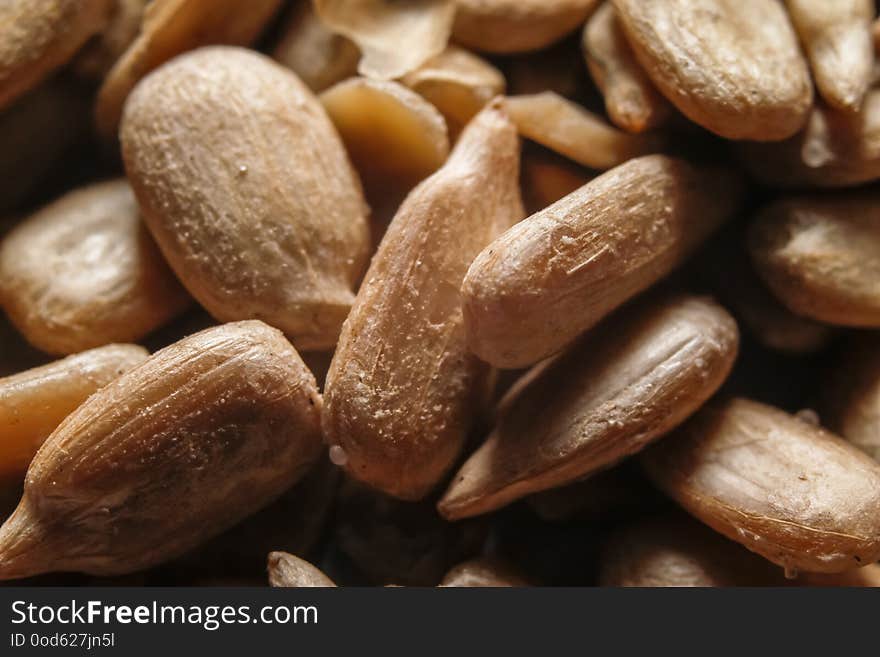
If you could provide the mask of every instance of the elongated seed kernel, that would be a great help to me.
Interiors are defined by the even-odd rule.
[[[815,104],[805,130],[794,137],[783,142],[767,144],[743,144],[739,150],[743,162],[753,176],[766,185],[788,188],[814,187],[829,188],[849,187],[880,179],[880,88],[868,91],[860,112],[855,115],[834,111],[823,104]]]
[[[105,139],[115,139],[126,99],[142,78],[176,56],[202,46],[215,44],[246,45],[254,41],[281,5],[281,0],[250,0],[246,3],[236,0],[152,0],[144,13],[139,36],[116,62],[105,79],[98,93],[95,111],[97,128]]]
[[[381,215],[393,214],[411,189],[443,164],[449,154],[450,144],[445,120],[436,108],[418,94],[397,82],[362,78],[350,78],[321,93],[320,100],[339,133],[355,168],[363,183],[368,202],[373,211],[373,237],[378,241],[385,227]]]
[[[786,0],[788,11],[809,58],[814,78],[820,94],[833,107],[854,112],[859,110],[871,79],[874,57],[871,26],[876,10],[872,0]]]
[[[235,47],[206,47],[176,58],[147,77],[136,89],[127,104],[120,135],[125,165],[146,222],[170,264],[192,295],[221,322],[257,317],[284,331],[299,349],[332,348],[355,295],[351,290],[363,269],[370,244],[362,191],[338,136],[319,101],[293,73],[261,55]]]
[[[276,551],[268,554],[268,573],[270,587],[335,587],[336,585],[330,578],[319,569],[310,563],[289,553]]]
[[[599,581],[601,586],[624,587],[713,587],[782,585],[782,575],[768,562],[694,520],[673,513],[655,518],[636,522],[616,531],[604,547],[600,565]]]
[[[755,219],[750,230],[749,249],[758,272],[780,301],[795,313],[831,324],[847,326],[880,327],[880,290],[876,284],[880,273],[880,198],[874,192],[834,197],[804,197],[779,201],[765,208]]]
[[[666,434],[700,407],[725,380],[737,355],[738,333],[734,320],[719,306],[703,298],[679,297],[625,311],[622,316],[611,317],[597,332],[544,368],[540,368],[503,410],[488,440],[464,463],[437,507],[446,518],[456,519],[492,511],[526,495],[573,482],[588,475],[607,468]]]
[[[92,394],[147,358],[148,354],[144,348],[133,345],[107,345],[0,379],[0,478],[4,483],[22,478],[38,448],[62,421],[68,415]]]
[[[643,463],[655,484],[704,523],[786,569],[788,575],[800,570],[832,573],[848,570],[877,560],[880,555],[880,464],[839,438],[772,407],[745,399],[735,399],[704,409],[675,434],[643,454]]]
[[[855,341],[835,363],[827,383],[822,386],[823,402],[821,416],[826,426],[880,463],[880,344],[872,337],[866,336],[860,340]]]
[[[531,585],[527,579],[508,564],[500,560],[488,558],[475,558],[462,563],[451,569],[444,577],[439,587],[522,587]]]
[[[454,138],[458,136],[470,120],[493,98],[505,92],[506,82],[502,73],[487,61],[463,49],[450,45],[444,51],[428,60],[418,68],[402,77],[402,83],[424,97],[441,112],[446,120],[450,134]]]
[[[485,248],[472,264],[461,288],[469,346],[483,359],[497,367],[512,368],[528,366],[560,350],[603,317],[677,267],[722,222],[735,213],[743,191],[739,179],[727,171],[703,167],[699,170],[684,161],[657,155],[634,159],[603,175],[509,230]]]
[[[17,98],[36,86],[52,72],[66,63],[92,35],[99,31],[108,22],[111,6],[110,0],[6,0],[0,4],[0,110],[9,105]]]
[[[472,49],[499,54],[508,54],[542,49],[561,39],[581,26],[600,0],[456,0],[457,10],[453,34],[456,41]]]
[[[333,85],[357,74],[357,66],[361,56],[358,48],[351,40],[330,30],[315,14],[312,2],[299,2],[291,13],[282,29],[282,36],[273,51],[273,57],[281,63],[295,72],[308,87],[317,93]]]
[[[353,477],[396,497],[413,500],[422,498],[438,483],[460,452],[480,394],[487,368],[466,350],[459,293],[462,278],[472,259],[492,238],[524,215],[519,194],[519,144],[514,127],[498,105],[490,105],[475,117],[462,136],[446,164],[411,193],[394,218],[374,258],[343,330],[327,380],[323,424],[327,443],[343,447],[347,472]]]
[[[610,126],[603,119],[551,91],[533,95],[509,97],[505,99],[505,106],[521,135],[563,155],[584,166],[595,169],[609,169],[636,157],[659,150],[663,138],[656,135],[630,135]]]
[[[54,431],[37,453],[28,471],[21,504],[0,529],[0,579],[18,578],[44,572],[69,570],[106,575],[132,572],[176,557],[268,504],[294,483],[320,454],[320,398],[313,377],[281,333],[256,320],[210,328],[161,350],[89,398]]]
[[[640,133],[660,125],[670,116],[672,109],[669,103],[655,87],[638,62],[624,35],[612,3],[606,0],[595,12],[584,28],[582,39],[582,48],[591,76],[604,95],[607,113],[614,123],[628,132]]]
[[[93,185],[70,192],[21,223],[0,243],[0,301],[10,318],[32,344],[52,354],[68,354],[114,342],[134,342],[164,324],[187,307],[191,300],[168,267],[140,218],[136,201],[127,182],[123,178]]]
[[[638,59],[659,90],[684,114],[696,123],[725,138],[773,141],[790,137],[804,127],[813,99],[813,89],[807,65],[801,53],[796,35],[782,5],[776,0],[668,0],[664,2],[645,2],[641,0],[613,0],[627,37]]]
[[[364,76],[382,79],[396,79],[417,68],[431,57],[443,51],[447,44],[451,32],[455,9],[454,0],[421,0],[417,2],[401,3],[394,0],[363,0],[353,3],[348,0],[313,0],[316,13],[331,30],[347,37],[356,43],[363,55],[357,69]]]

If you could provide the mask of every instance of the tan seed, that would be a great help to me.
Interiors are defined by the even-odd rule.
[[[581,26],[600,0],[456,0],[457,10],[454,31],[454,39],[469,48],[499,54],[506,54],[538,50],[546,47],[561,39]]]
[[[880,327],[880,289],[876,283],[880,274],[880,199],[871,193],[837,197],[805,197],[779,201],[764,209],[755,219],[750,230],[749,249],[758,272],[779,300],[795,313],[824,322],[845,326]]]
[[[634,159],[604,174],[558,202],[508,230],[483,250],[472,264],[461,288],[469,346],[483,359],[497,367],[513,368],[531,365],[560,350],[616,308],[679,266],[714,229],[735,212],[744,189],[738,178],[723,170],[703,167],[699,170],[684,161],[657,155]]]
[[[725,138],[770,141],[788,138],[804,127],[813,99],[813,89],[807,65],[801,53],[796,34],[781,3],[776,0],[668,0],[664,2],[646,2],[642,0],[613,0],[627,37],[638,59],[656,86],[679,110],[694,122]]]
[[[269,584],[273,587],[336,587],[335,583],[319,569],[310,563],[289,553],[275,551],[268,554],[268,562]]]
[[[582,38],[582,47],[591,76],[604,95],[607,113],[614,123],[628,132],[640,133],[658,126],[665,122],[671,114],[672,109],[669,103],[657,90],[638,62],[624,35],[612,3],[606,0],[585,25]]]
[[[441,587],[489,587],[493,588],[508,587],[521,587],[530,586],[529,582],[514,568],[500,560],[488,558],[475,558],[462,563],[451,569],[445,576],[439,585]]]
[[[49,353],[68,354],[114,342],[136,342],[183,311],[192,302],[170,270],[140,218],[136,201],[124,178],[88,186],[69,193],[24,221],[5,238],[0,246],[0,301],[10,318],[32,344]]]
[[[0,379],[0,476],[3,483],[20,482],[38,448],[63,420],[92,394],[147,358],[147,350],[134,345],[108,345]]]
[[[462,136],[446,164],[411,193],[395,216],[370,266],[351,313],[346,322],[327,378],[324,435],[330,445],[340,445],[346,457],[345,468],[351,476],[396,497],[415,500],[427,494],[450,468],[461,449],[488,371],[466,348],[458,288],[471,260],[492,238],[524,215],[518,188],[519,144],[514,127],[498,105],[490,105],[475,118]]]
[[[545,367],[537,367],[503,410],[490,436],[460,469],[437,507],[446,518],[455,519],[493,511],[531,493],[568,484],[609,467],[663,436],[697,410],[726,379],[737,354],[738,334],[735,322],[721,307],[705,299],[680,296],[625,311],[622,316],[613,316],[580,344]]]
[[[789,13],[808,55],[816,84],[821,95],[832,107],[852,112],[859,111],[871,79],[874,56],[871,29],[876,10],[872,0],[785,0]]]
[[[163,349],[89,398],[53,432],[37,453],[27,473],[23,501],[0,530],[0,579],[18,578],[51,571],[77,571],[103,575],[122,574],[146,568],[182,554],[263,507],[296,482],[320,454],[320,398],[312,376],[282,334],[260,322],[250,321],[210,328]]]
[[[643,463],[655,484],[702,522],[786,569],[790,577],[798,571],[837,573],[880,559],[880,465],[838,437],[769,406],[744,399],[734,399],[702,410],[681,430],[644,454]]]
[[[127,104],[120,135],[126,169],[147,224],[178,277],[196,299],[220,321],[259,318],[284,331],[299,349],[332,348],[355,295],[351,291],[364,267],[370,238],[361,189],[337,133],[318,100],[293,73],[261,55],[239,48],[215,46],[185,54],[155,71],[138,86]]]

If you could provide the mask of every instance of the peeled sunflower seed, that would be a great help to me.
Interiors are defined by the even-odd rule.
[[[799,571],[835,573],[858,567],[880,559],[880,464],[839,438],[773,407],[744,399],[734,399],[703,409],[675,435],[670,437],[643,454],[643,463],[656,485],[704,523],[786,569],[789,576]]]
[[[439,585],[441,587],[521,587],[530,586],[529,582],[510,565],[500,560],[489,558],[476,558],[464,562],[456,566],[447,573]]]
[[[27,474],[22,502],[0,530],[0,579],[18,578],[50,571],[76,571],[104,575],[129,573],[176,557],[268,504],[299,479],[320,454],[320,398],[312,376],[282,334],[260,322],[248,321],[211,328],[167,347],[91,396],[53,432],[36,454]]]
[[[92,394],[147,358],[148,354],[144,348],[133,345],[107,345],[0,379],[0,480],[7,482],[21,479],[38,448],[63,420]]]
[[[708,167],[697,168],[681,160],[657,155],[631,160],[597,178],[561,200],[510,229],[485,248],[471,265],[462,285],[463,310],[469,345],[478,356],[496,367],[511,368],[527,366],[557,352],[613,310],[679,266],[715,228],[736,212],[744,187],[732,172]]]
[[[506,84],[503,74],[487,61],[463,49],[450,45],[444,51],[428,60],[418,68],[404,76],[400,82],[425,98],[441,112],[446,120],[451,135],[456,138],[471,119],[493,98],[504,93]]]
[[[876,10],[874,3],[870,0],[785,0],[789,14],[808,55],[816,85],[821,95],[832,107],[853,112],[858,112],[871,80],[874,57],[871,29]]]
[[[316,15],[311,1],[299,1],[282,29],[282,36],[273,51],[273,57],[281,63],[295,72],[310,89],[319,92],[356,74],[361,52],[352,41],[342,35],[332,32]]]
[[[812,111],[805,130],[787,141],[771,144],[743,144],[740,149],[741,158],[748,169],[760,182],[775,187],[813,187],[830,188],[855,186],[880,178],[880,88],[868,91],[860,112],[854,115],[835,111],[822,104],[817,104]]]
[[[387,224],[382,219],[395,211],[408,192],[418,183],[439,168],[448,157],[450,145],[445,120],[438,110],[418,94],[396,82],[363,78],[353,78],[333,86],[320,95],[320,99],[340,135],[355,168],[360,174],[372,212],[374,239],[378,240]]]
[[[360,184],[351,167],[341,141],[320,102],[292,72],[262,55],[239,48],[218,46],[200,49],[176,58],[144,79],[128,101],[120,133],[125,166],[146,222],[172,268],[192,295],[221,322],[257,317],[283,330],[300,350],[332,348],[355,296],[351,290],[363,269],[369,246],[369,233]]]
[[[270,587],[334,587],[337,585],[319,569],[310,563],[291,554],[285,552],[275,551],[268,554],[268,573]]]
[[[600,0],[456,0],[457,9],[453,34],[456,41],[472,49],[499,54],[506,54],[538,50],[547,47],[581,26]]]
[[[124,178],[91,185],[69,193],[27,219],[8,234],[0,245],[0,302],[13,322],[31,343],[49,353],[68,354],[114,342],[134,342],[165,323],[186,308],[191,301],[166,264],[148,231],[141,221],[135,199]]]
[[[638,62],[623,33],[613,5],[610,0],[603,3],[586,24],[582,38],[583,51],[591,76],[603,93],[607,113],[614,123],[628,132],[640,133],[660,125],[670,116],[672,109],[668,101],[660,94]]]
[[[314,0],[314,8],[320,19],[333,31],[347,37],[357,44],[363,54],[358,69],[361,74],[367,77],[386,79],[398,78],[417,68],[427,60],[445,49],[451,32],[455,9],[454,0],[417,0],[410,2],[400,2],[396,0],[361,0],[355,3],[348,0]]]
[[[250,0],[244,4],[239,0],[152,0],[144,13],[139,36],[116,62],[105,79],[97,96],[95,112],[98,131],[107,139],[115,139],[126,99],[140,80],[152,71],[176,56],[204,45],[218,44],[247,45],[257,37],[279,8],[282,0]]]
[[[836,362],[827,385],[823,386],[824,402],[822,416],[828,427],[876,460],[880,462],[880,344],[874,339],[866,338],[857,342]]]
[[[9,105],[17,98],[36,86],[52,72],[68,62],[89,38],[103,28],[109,19],[111,0],[56,0],[49,2],[42,0],[6,0],[0,4],[0,110]]]
[[[738,334],[735,322],[721,307],[708,300],[694,297],[676,297],[629,310],[610,319],[581,343],[532,375],[506,406],[490,436],[459,470],[437,508],[450,520],[490,512],[528,494],[567,484],[609,467],[663,436],[697,410],[726,379],[737,354]]]
[[[750,252],[758,272],[780,301],[795,313],[831,324],[860,327],[880,327],[880,288],[876,285],[880,272],[880,201],[875,193],[838,197],[805,197],[779,201],[762,210],[751,226],[749,244]]]
[[[801,53],[796,34],[782,5],[776,0],[668,0],[664,2],[646,2],[642,0],[612,0],[629,42],[642,66],[659,90],[685,115],[696,123],[725,138],[771,141],[789,138],[804,126],[813,102],[813,88],[806,62]]]
[[[87,79],[100,82],[135,39],[139,33],[144,12],[147,6],[153,0],[111,0],[112,9],[109,23],[89,41],[73,62],[72,67],[77,74]]]
[[[505,108],[516,125],[521,135],[567,157],[584,166],[595,169],[607,169],[621,164],[636,157],[659,150],[663,139],[656,135],[629,135],[607,124],[603,119],[553,92],[548,91],[533,95],[509,97],[504,100]]]
[[[344,467],[352,477],[397,497],[414,500],[424,497],[453,464],[464,442],[488,370],[466,348],[459,293],[462,279],[473,257],[496,235],[524,216],[519,189],[519,143],[513,124],[495,103],[478,114],[462,135],[446,164],[409,194],[388,229],[366,275],[341,336],[327,379],[323,423],[326,441],[343,454]]]
[[[601,559],[599,581],[601,586],[620,587],[693,587],[778,586],[782,584],[780,574],[770,563],[695,521],[676,515],[668,515],[637,522],[615,532],[605,545]]]

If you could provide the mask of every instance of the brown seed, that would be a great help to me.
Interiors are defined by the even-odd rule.
[[[524,577],[508,564],[500,560],[488,558],[476,558],[464,562],[456,566],[447,573],[439,585],[441,587],[522,587],[531,585]]]
[[[603,119],[553,92],[543,92],[535,95],[509,97],[505,99],[505,106],[521,135],[567,157],[584,166],[595,169],[607,169],[621,164],[633,158],[659,150],[663,139],[656,135],[638,136],[625,133],[607,124]]]
[[[547,47],[582,25],[600,0],[456,0],[457,10],[453,35],[456,41],[472,49],[499,54],[507,54],[537,50]]]
[[[73,70],[80,76],[100,83],[139,34],[144,12],[152,0],[112,0],[112,10],[109,22],[100,33],[96,34],[81,52],[77,56],[72,65]]]
[[[129,99],[120,132],[126,169],[147,224],[174,271],[193,296],[221,322],[257,317],[284,331],[299,349],[332,348],[355,295],[351,291],[364,267],[370,240],[361,188],[337,134],[319,101],[291,72],[262,55],[235,47],[207,47],[178,57],[145,78]]]
[[[268,570],[270,587],[336,587],[335,583],[320,570],[310,563],[286,552],[275,551],[268,554]]]
[[[781,4],[776,0],[668,0],[664,2],[646,2],[642,0],[613,0],[627,37],[638,59],[656,86],[679,110],[694,122],[725,138],[770,141],[788,138],[804,127],[813,99],[813,89],[807,65],[801,53],[795,32]]]
[[[503,74],[486,60],[455,46],[449,46],[444,51],[428,60],[418,68],[402,77],[401,82],[422,96],[438,109],[446,120],[450,134],[454,138],[458,136],[470,120],[493,98],[504,93],[506,84]]]
[[[819,92],[832,107],[852,112],[859,111],[871,79],[874,56],[871,29],[876,10],[872,0],[786,0],[789,14],[807,53]]]
[[[874,459],[880,462],[880,344],[871,336],[866,336],[852,344],[842,356],[837,359],[829,380],[822,387],[824,401],[821,415],[828,427]]]
[[[76,571],[104,575],[121,574],[142,569],[182,554],[263,507],[296,482],[320,454],[320,398],[312,376],[282,334],[260,322],[248,321],[209,329],[163,349],[89,398],[54,431],[37,453],[27,473],[24,496],[13,516],[0,528],[0,579],[18,578],[50,571]]]
[[[699,408],[726,379],[737,354],[738,334],[735,322],[721,307],[708,300],[694,297],[676,297],[625,311],[621,316],[614,316],[581,343],[545,367],[539,367],[500,413],[499,421],[485,443],[462,466],[438,506],[444,516],[453,520],[495,510],[531,493],[568,484],[617,463],[667,433]]]
[[[38,448],[63,420],[92,394],[147,358],[147,350],[134,345],[108,345],[0,379],[0,478],[4,483],[20,481]]]
[[[317,93],[356,74],[361,52],[351,40],[330,30],[315,14],[312,2],[298,2],[291,12],[282,30],[282,36],[273,51],[273,57],[285,66],[293,70],[310,89]]]
[[[247,45],[255,39],[279,8],[282,0],[250,0],[244,4],[239,0],[153,0],[144,13],[139,36],[116,62],[105,79],[96,99],[95,117],[99,132],[106,140],[115,139],[126,99],[142,78],[176,56],[201,46],[214,44]]]
[[[390,218],[413,187],[441,166],[449,155],[450,143],[445,120],[438,110],[420,95],[396,82],[363,78],[353,78],[335,85],[321,94],[320,99],[341,137],[354,166],[360,175],[368,201],[373,211],[372,233],[375,241],[380,239]]]
[[[613,310],[679,266],[711,232],[736,211],[743,189],[738,178],[726,171],[704,167],[698,170],[684,161],[657,155],[632,160],[602,175],[560,201],[513,227],[485,248],[470,267],[461,289],[469,346],[479,356],[496,367],[511,368],[527,366],[557,352]]]
[[[702,410],[676,434],[643,454],[643,463],[654,482],[693,515],[721,533],[783,567],[790,576],[799,570],[834,573],[854,568],[880,559],[880,465],[836,436],[774,408],[746,399],[734,399]]]
[[[784,142],[769,144],[743,144],[740,148],[741,158],[751,174],[764,184],[784,188],[814,187],[831,188],[855,186],[880,178],[880,89],[872,89],[867,94],[860,113],[853,115],[835,111],[822,104],[816,105],[803,132]]]
[[[487,368],[466,350],[459,293],[462,279],[472,259],[491,239],[524,215],[519,190],[519,144],[514,127],[498,105],[489,105],[468,126],[445,165],[412,192],[398,211],[373,259],[344,328],[327,378],[325,411],[323,421],[326,442],[342,447],[349,475],[394,496],[415,501],[425,496],[452,466],[461,449],[482,392]]]
[[[381,79],[391,79],[398,78],[416,69],[431,57],[443,51],[447,45],[455,12],[454,0],[420,0],[413,2],[402,3],[396,0],[361,0],[354,2],[347,0],[314,0],[314,7],[318,16],[331,30],[354,41],[363,53],[358,69],[363,76]]]
[[[628,132],[640,133],[660,125],[670,116],[672,109],[669,103],[657,90],[638,62],[624,35],[612,3],[606,0],[596,11],[585,26],[582,38],[582,47],[591,76],[604,95],[607,113],[614,123]]]
[[[779,201],[762,210],[752,223],[749,239],[749,250],[758,272],[780,301],[795,313],[824,322],[845,326],[880,327],[880,290],[876,282],[880,276],[880,198],[867,193],[838,197],[805,197]]]
[[[667,515],[634,523],[615,532],[604,547],[599,576],[600,585],[614,587],[694,587],[779,586],[783,584],[781,574],[768,562],[693,520],[675,515]]]
[[[88,186],[67,194],[27,219],[6,236],[0,247],[0,302],[13,322],[31,343],[51,354],[70,354],[113,342],[135,342],[185,309],[192,302],[170,270],[140,218],[136,201],[124,178]]]
[[[103,28],[109,19],[111,0],[6,0],[0,4],[0,109],[7,107],[17,98],[36,86],[51,73],[68,62],[88,39]]]

